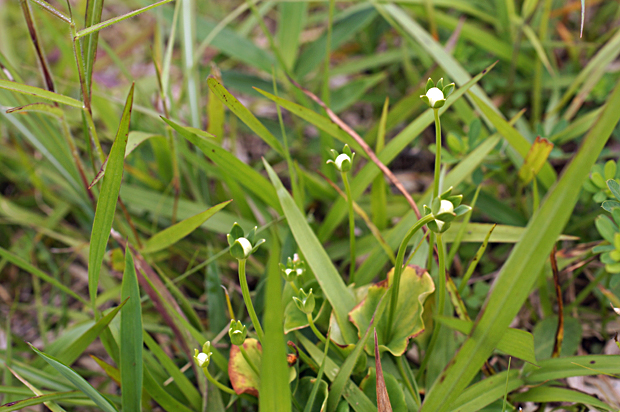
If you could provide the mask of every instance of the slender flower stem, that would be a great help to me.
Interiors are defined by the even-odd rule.
[[[347,198],[349,214],[349,221],[350,243],[350,265],[349,284],[353,283],[355,278],[355,264],[356,256],[355,233],[354,212],[350,186],[346,172],[341,172],[342,177],[345,188]]]
[[[314,333],[318,339],[324,343],[326,343],[326,339],[322,334],[316,327],[313,320],[312,315],[308,312],[307,317],[308,321],[311,328]]]
[[[434,172],[433,193],[433,199],[439,197],[439,184],[441,164],[441,149],[442,145],[441,136],[441,126],[438,109],[434,109],[435,126],[436,134],[436,145],[435,168]]]
[[[386,336],[389,337],[391,336],[392,325],[397,304],[400,280],[403,268],[404,257],[408,243],[413,235],[427,223],[434,219],[434,215],[430,214],[423,217],[415,223],[403,239],[400,245],[394,270],[392,289],[390,304],[388,315],[388,323]]]
[[[258,376],[260,376],[260,373],[258,369],[254,363],[249,356],[243,345],[239,345],[238,347],[244,358],[249,365],[256,374]]]
[[[436,315],[443,315],[445,305],[446,285],[445,256],[445,250],[441,233],[436,234],[438,255],[439,267],[438,275],[439,281],[436,310],[435,311]],[[441,324],[439,322],[435,322],[432,336],[419,370],[417,378],[420,379],[431,357],[434,348],[438,339]]]
[[[253,306],[250,296],[249,288],[247,283],[246,272],[246,259],[239,259],[238,262],[239,265],[238,268],[240,284],[242,291],[243,299],[255,330],[258,336],[258,340],[262,343],[264,334]]]
[[[208,370],[209,369],[205,367],[203,370],[208,380],[212,382],[216,387],[225,392],[232,395],[237,395],[235,391],[232,389],[222,384],[213,377]]]
[[[393,358],[398,368],[400,375],[412,397],[418,406],[419,407],[421,403],[418,386],[414,376],[413,375],[409,376],[405,369],[409,367],[405,365],[406,357],[402,356]],[[409,371],[411,373],[410,368]]]

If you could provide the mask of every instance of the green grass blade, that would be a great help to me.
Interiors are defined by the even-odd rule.
[[[620,356],[616,355],[590,355],[588,356],[578,356],[558,358],[554,358],[543,360],[538,363],[539,368],[530,367],[526,367],[523,374],[526,384],[534,384],[557,379],[562,379],[574,376],[589,376],[602,374],[615,375],[620,369]]]
[[[64,112],[57,106],[45,103],[34,103],[26,105],[12,108],[6,110],[6,114],[17,113],[36,112],[48,114],[52,115],[58,118],[62,118]]]
[[[209,87],[212,92],[242,121],[255,133],[262,139],[272,148],[281,155],[284,156],[284,150],[281,143],[276,138],[239,100],[227,91],[215,78],[211,77],[207,81]]]
[[[36,276],[78,300],[84,304],[88,304],[88,301],[72,290],[58,281],[56,278],[48,275],[39,269],[35,267],[20,257],[1,247],[0,248],[0,256],[23,270]]]
[[[345,387],[343,395],[347,401],[356,412],[376,412],[377,410],[376,406],[353,381],[349,379]],[[325,374],[332,382],[335,378],[339,370],[339,366],[330,358],[324,354],[321,350],[301,334],[297,332],[294,334],[317,364],[325,363]]]
[[[486,360],[527,297],[558,236],[571,215],[579,194],[574,188],[582,185],[619,120],[620,88],[619,83],[610,95],[600,117],[585,138],[580,149],[563,173],[561,178],[550,191],[540,209],[535,213],[527,227],[522,239],[514,248],[495,281],[492,293],[487,300],[476,325],[470,336],[463,345],[449,367],[442,374],[425,399],[423,410],[440,412],[448,409],[451,403],[469,383]]]
[[[36,396],[29,398],[13,402],[4,406],[0,407],[0,412],[8,412],[21,410],[28,407],[33,406],[40,405],[44,403],[49,402],[60,400],[81,398],[82,397],[79,391],[70,391],[68,392],[61,392],[49,393],[44,395]]]
[[[127,411],[141,411],[141,401],[143,372],[142,349],[143,345],[142,332],[142,317],[139,287],[133,258],[128,245],[125,251],[125,268],[121,288],[121,300],[128,302],[121,311],[120,326],[120,365],[122,400],[122,410]]]
[[[194,412],[167,392],[157,381],[153,376],[149,370],[149,368],[144,368],[144,387],[149,394],[165,411],[172,412]]]
[[[90,100],[92,96],[92,76],[96,57],[98,42],[98,32],[94,32],[87,35],[82,43],[84,56],[85,75],[85,79],[87,94],[87,96]],[[87,0],[85,19],[85,26],[86,28],[94,26],[100,23],[101,19],[104,0]]]
[[[64,365],[56,359],[40,351],[30,344],[31,349],[40,356],[57,371],[74,385],[78,389],[88,396],[99,408],[105,412],[118,412],[118,410],[83,378],[70,368]]]
[[[81,30],[77,32],[75,39],[78,39],[88,35],[99,31],[100,30],[127,19],[135,16],[152,9],[164,4],[168,3],[173,0],[162,0],[162,1],[155,3],[140,9],[134,11],[99,23]]]
[[[289,384],[289,371],[286,362],[286,347],[283,330],[282,284],[279,265],[280,249],[276,236],[273,236],[270,248],[270,256],[267,269],[268,276],[267,280],[264,317],[263,319],[265,330],[261,368],[260,372],[261,380],[260,385],[259,410],[267,412],[291,412],[291,392]]]
[[[121,304],[113,309],[90,328],[69,345],[63,347],[61,351],[56,355],[56,359],[62,363],[68,365],[70,365],[77,360],[91,343],[98,337],[114,318],[119,311],[125,304],[124,300]]]
[[[128,95],[116,137],[108,157],[106,171],[104,175],[91,232],[88,269],[89,273],[89,292],[93,309],[96,314],[96,300],[99,277],[108,240],[110,235],[123,174],[124,155],[127,143],[134,91],[133,84]]]
[[[153,355],[157,358],[164,368],[174,381],[188,401],[193,409],[198,410],[202,407],[202,397],[190,380],[183,374],[173,361],[147,332],[143,329],[143,340]]]
[[[304,28],[308,9],[308,2],[302,2],[296,3],[290,2],[283,2],[278,4],[280,15],[277,37],[281,56],[283,61],[290,71],[294,66],[299,49],[300,36],[301,32]]]
[[[520,371],[516,370],[512,370],[509,372],[501,372],[472,385],[459,396],[451,408],[453,411],[466,412],[477,412],[481,410],[503,396],[506,390],[509,392],[516,390],[524,384],[523,380],[519,378]],[[505,384],[508,376],[508,385]]]
[[[369,325],[363,337],[356,343],[355,348],[346,358],[332,382],[329,395],[327,410],[329,412],[335,412],[344,391],[350,379],[351,375],[359,357],[363,352],[370,335],[371,330],[375,331],[374,326],[375,317],[380,319],[385,309],[384,300],[386,293],[384,292],[375,310]]]
[[[276,189],[278,197],[292,233],[308,264],[315,275],[326,297],[332,305],[337,322],[347,343],[352,343],[358,340],[354,329],[348,318],[348,313],[356,304],[352,291],[348,289],[316,236],[308,224],[304,215],[303,215],[271,166],[264,160],[265,167],[273,184]]]
[[[527,141],[522,135],[497,113],[493,106],[490,106],[476,95],[469,94],[483,114],[496,128],[500,134],[504,137],[523,159],[525,159],[532,144]],[[541,182],[548,188],[554,183],[557,177],[555,172],[549,163],[545,162],[538,175]]]
[[[527,402],[544,403],[551,402],[566,402],[577,403],[589,406],[594,407],[600,410],[617,411],[617,408],[613,408],[593,396],[581,392],[575,389],[545,386],[533,388],[525,392],[514,395],[511,399],[512,402],[524,403]]]
[[[41,98],[81,109],[83,106],[82,102],[73,98],[59,94],[40,88],[11,81],[0,79],[0,89],[4,89],[23,94],[35,96]]]
[[[187,236],[199,227],[206,221],[230,203],[233,200],[228,200],[212,207],[205,211],[179,222],[174,225],[163,230],[154,235],[144,243],[142,253],[153,253],[166,248],[172,245]]]
[[[281,211],[277,196],[273,187],[261,174],[226,150],[183,127],[167,119],[161,118],[165,121],[182,136],[195,145],[223,171],[228,176],[233,178],[244,187],[277,211]]]

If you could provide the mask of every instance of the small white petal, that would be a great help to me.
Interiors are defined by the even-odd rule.
[[[209,356],[205,353],[201,352],[196,357],[197,362],[200,367],[203,367],[208,361]]]
[[[336,157],[335,164],[339,171],[340,170],[342,169],[342,163],[346,160],[351,161],[350,157],[346,154],[343,153]]]
[[[438,230],[442,231],[441,230],[444,224],[444,221],[438,220],[436,218],[435,223],[437,224]]]
[[[299,268],[295,270],[297,271],[296,272],[297,276],[299,276],[303,275],[303,271],[304,273],[303,269]]]
[[[285,273],[288,277],[293,271],[293,269],[288,268],[285,271]]]
[[[434,88],[429,89],[426,95],[428,97],[430,104],[431,107],[434,107],[437,101],[442,100],[444,99],[444,95],[442,91],[438,88],[436,87],[432,87]]]
[[[241,245],[243,248],[244,253],[247,258],[251,253],[252,251],[252,246],[250,242],[245,238],[241,237],[243,238],[238,238],[237,240]]]
[[[437,214],[448,213],[452,213],[454,209],[453,206],[453,205],[450,201],[446,200],[441,200],[439,210]]]

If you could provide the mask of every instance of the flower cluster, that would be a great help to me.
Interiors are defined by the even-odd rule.
[[[293,258],[289,257],[288,258],[286,265],[280,263],[281,274],[287,282],[294,282],[298,277],[302,276],[305,272],[305,264],[302,260],[301,261],[296,253]]]

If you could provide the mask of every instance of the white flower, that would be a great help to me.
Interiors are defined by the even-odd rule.
[[[251,253],[253,248],[249,240],[243,237],[236,239],[236,241],[242,246],[244,253],[246,257],[250,256]]]
[[[304,271],[302,268],[297,268],[296,271],[297,276],[299,276],[303,275]]]
[[[195,356],[196,363],[197,361],[198,366],[202,368],[209,365],[209,355],[203,352],[202,352]]]
[[[426,96],[428,97],[431,108],[434,108],[437,102],[445,99],[443,93],[440,89],[436,87],[432,87],[427,91]]]
[[[441,231],[442,228],[444,224],[444,221],[439,220],[435,219],[435,224],[436,222],[439,231]]]
[[[339,155],[338,155],[336,159],[335,160],[335,164],[338,170],[341,171],[342,171],[342,165],[344,161],[348,161],[351,162],[351,159],[347,154],[343,153]]]
[[[289,268],[288,267],[285,271],[286,276],[290,276],[290,275],[294,270]]]
[[[453,213],[454,208],[452,202],[451,202],[447,200],[441,200],[439,210],[437,214],[448,213]]]

